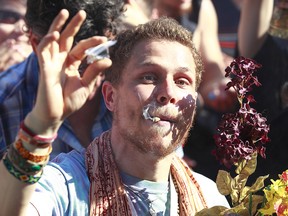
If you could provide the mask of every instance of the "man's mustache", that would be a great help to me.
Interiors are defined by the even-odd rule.
[[[143,117],[146,119],[153,120],[151,121],[156,122],[162,120],[173,122],[177,122],[181,120],[182,118],[181,112],[179,111],[179,107],[172,105],[158,106],[152,103],[153,104],[149,104],[143,107]]]

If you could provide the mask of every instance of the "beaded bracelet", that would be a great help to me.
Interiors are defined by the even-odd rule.
[[[3,162],[8,172],[14,176],[16,178],[22,182],[32,184],[37,183],[41,177],[43,172],[42,170],[35,175],[31,175],[25,174],[21,172],[14,167],[13,163],[11,163],[11,162],[7,156],[7,154],[6,154],[3,159]]]
[[[24,147],[21,139],[17,139],[13,146],[24,159],[37,163],[40,163],[44,161],[47,161],[52,150],[52,146],[50,143],[49,148],[47,154],[43,155],[37,155],[32,153],[26,149]]]
[[[20,139],[24,141],[25,142],[38,147],[41,148],[45,148],[49,146],[57,137],[57,134],[56,134],[49,138],[40,136],[34,133],[25,126],[24,122],[21,122],[20,129],[18,133],[18,138],[16,139]]]
[[[24,173],[30,175],[35,175],[41,171],[44,166],[48,163],[49,160],[49,156],[46,161],[44,161],[41,163],[35,163],[31,161],[24,159],[20,154],[14,147],[10,147],[7,154],[8,159],[9,159],[14,166],[15,168]]]
[[[48,142],[46,143],[40,143],[37,141],[36,141],[26,133],[20,128],[19,133],[18,131],[17,138],[15,139],[19,139],[23,141],[39,148],[46,148],[50,145],[52,144]]]

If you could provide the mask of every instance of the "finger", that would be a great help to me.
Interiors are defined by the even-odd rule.
[[[60,36],[59,32],[55,31],[46,35],[41,41],[38,46],[36,50],[40,67],[41,68],[47,66],[45,62],[48,62],[52,60],[53,56],[54,53],[58,51],[58,48],[57,43],[55,43],[59,38]],[[44,78],[44,75],[42,75],[42,78]],[[39,71],[42,73],[42,70]]]
[[[70,50],[73,44],[74,38],[74,37],[78,32],[80,28],[86,17],[86,13],[84,10],[80,10],[71,20],[65,28],[61,34],[60,40],[59,43],[60,47],[60,51],[66,51]]]
[[[59,13],[54,19],[49,29],[48,34],[53,32],[56,31],[61,32],[61,31],[69,16],[69,12],[65,9],[64,9],[59,12]]]
[[[89,65],[87,69],[86,69],[82,78],[82,84],[89,89],[89,93],[91,93],[93,90],[98,78],[98,75],[105,70],[111,66],[112,62],[110,59],[106,58],[101,60],[100,60],[93,63]]]
[[[107,41],[107,38],[102,36],[95,36],[84,40],[82,40],[70,51],[67,62],[68,64],[72,64],[76,61],[82,61],[85,57],[86,56],[85,51],[86,50],[89,48],[99,45]]]
[[[37,51],[36,49],[37,54],[39,54],[41,55],[41,53],[44,49],[45,50],[51,49],[53,45],[52,44],[53,42],[58,40],[60,36],[59,32],[55,31],[56,32],[52,32],[44,36],[41,41],[37,47]]]
[[[59,51],[59,48],[57,44],[51,42],[56,41],[60,38],[59,35],[61,30],[69,16],[69,12],[66,10],[64,9],[59,12],[59,13],[54,19],[49,29],[47,34],[42,38],[36,50],[36,53],[43,58],[45,58],[44,56],[51,58],[52,51],[57,52]],[[50,54],[47,52],[43,53],[42,51],[44,50],[48,50],[49,49],[50,50]]]

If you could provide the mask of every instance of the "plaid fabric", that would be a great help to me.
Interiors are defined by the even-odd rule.
[[[26,60],[19,64],[13,66],[0,74],[0,149],[0,158],[2,158],[4,153],[9,145],[13,142],[18,132],[20,123],[24,120],[25,116],[32,110],[36,98],[38,85],[38,63],[36,55],[33,52]],[[78,140],[75,136],[68,122],[64,122],[58,132],[58,136],[53,145],[53,151],[51,155],[51,159],[61,152],[67,152],[74,148],[79,151],[83,148]],[[93,138],[99,135],[104,131],[110,129],[112,122],[112,115],[106,108],[102,97],[100,112],[98,116],[95,120],[95,122],[91,132]]]

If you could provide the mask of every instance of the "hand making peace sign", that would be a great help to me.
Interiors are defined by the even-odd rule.
[[[73,47],[74,38],[86,17],[85,11],[79,11],[66,26],[64,30],[63,28],[69,16],[68,10],[62,10],[54,20],[46,36],[40,42],[36,51],[38,58],[40,69],[40,77],[36,102],[35,106],[25,120],[25,124],[35,133],[49,136],[55,133],[65,118],[70,114],[80,109],[84,104],[89,96],[97,86],[96,85],[97,77],[100,73],[111,65],[111,59],[105,59],[94,62],[88,66],[81,77],[78,69],[82,61],[85,57],[85,50],[89,48],[100,44],[108,40],[104,37],[96,36],[81,41]]]

